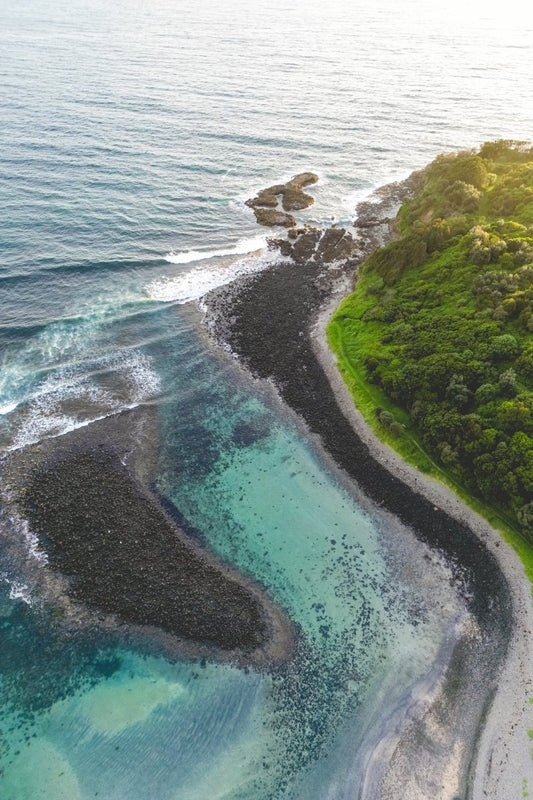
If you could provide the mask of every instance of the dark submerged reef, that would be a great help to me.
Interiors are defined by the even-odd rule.
[[[218,561],[178,526],[145,482],[152,476],[154,453],[148,443],[158,433],[152,410],[121,414],[121,418],[104,420],[72,433],[43,442],[9,458],[8,473],[13,507],[27,520],[48,560],[46,571],[61,577],[58,596],[66,594],[80,609],[89,609],[91,624],[96,621],[116,629],[126,624],[142,635],[143,631],[157,640],[160,632],[167,636],[162,648],[167,653],[228,659],[258,665],[278,662],[289,655],[290,627],[259,587]],[[131,434],[144,424],[149,426],[137,440]],[[85,610],[78,616],[78,622],[85,621]]]

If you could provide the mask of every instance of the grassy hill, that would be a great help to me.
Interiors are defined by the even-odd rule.
[[[329,323],[328,339],[356,403],[378,434],[420,469],[445,481],[512,539],[533,571],[533,149],[528,143],[502,141],[484,144],[480,151],[440,156],[425,170],[418,194],[402,206],[397,219],[398,240],[374,252],[362,267],[354,290],[343,302]]]

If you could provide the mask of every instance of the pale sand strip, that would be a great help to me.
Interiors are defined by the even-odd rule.
[[[389,447],[378,439],[355,406],[353,399],[337,367],[336,360],[327,343],[326,328],[332,313],[350,289],[346,284],[338,290],[321,310],[312,332],[315,353],[330,382],[340,408],[359,436],[367,445],[373,457],[415,491],[422,493],[431,502],[471,529],[486,545],[495,556],[508,582],[512,596],[514,623],[508,655],[502,667],[497,691],[479,739],[473,781],[468,796],[475,800],[512,800],[525,797],[528,790],[533,797],[533,763],[532,756],[533,740],[528,735],[528,730],[533,728],[533,703],[528,702],[533,696],[533,604],[530,584],[525,575],[522,563],[515,552],[483,518],[467,506],[443,484],[421,473],[407,463]],[[449,795],[444,792],[441,797],[446,799]]]

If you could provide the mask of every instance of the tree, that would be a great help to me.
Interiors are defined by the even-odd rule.
[[[503,334],[499,336],[493,337],[489,344],[489,356],[494,360],[503,360],[515,358],[520,350],[517,340],[512,334]]]

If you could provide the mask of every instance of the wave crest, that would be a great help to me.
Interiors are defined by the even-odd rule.
[[[180,304],[199,300],[212,290],[232,282],[240,277],[261,271],[276,263],[291,260],[281,257],[277,251],[273,252],[267,251],[260,255],[238,260],[229,265],[220,265],[210,268],[195,268],[174,277],[164,276],[148,284],[145,288],[146,294],[150,299],[162,302],[174,302]]]
[[[203,251],[192,250],[178,253],[170,252],[165,256],[165,260],[170,263],[178,265],[185,264],[217,257],[223,257],[235,255],[244,255],[266,248],[266,235],[240,239],[233,248],[217,250],[209,250]]]

